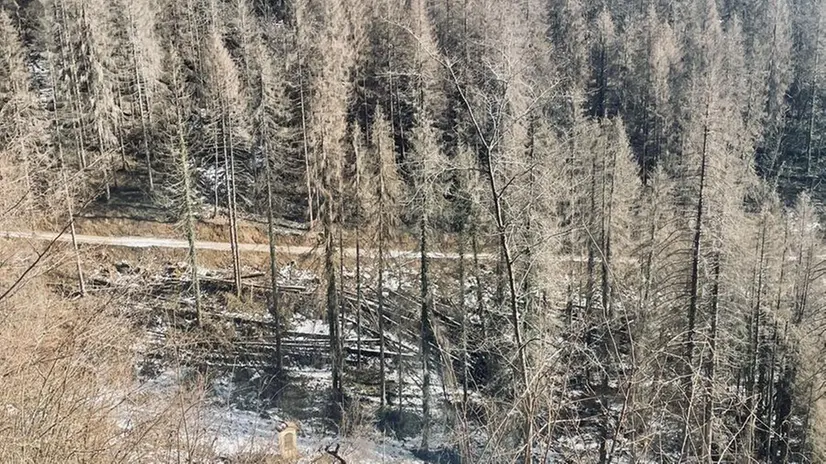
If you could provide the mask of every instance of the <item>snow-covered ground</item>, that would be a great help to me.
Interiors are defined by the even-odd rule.
[[[299,423],[298,447],[306,463],[324,454],[326,446],[339,445],[339,453],[350,463],[388,463],[457,462],[457,433],[450,429],[457,419],[455,401],[462,396],[454,374],[442,376],[434,367],[431,378],[433,426],[430,442],[431,450],[445,450],[440,461],[435,453],[426,460],[419,459],[416,452],[421,440],[422,378],[416,329],[396,331],[396,317],[391,316],[386,334],[388,359],[386,365],[388,409],[379,412],[377,338],[372,332],[362,332],[364,358],[360,368],[356,368],[356,354],[352,351],[357,336],[354,322],[347,323],[342,335],[350,349],[346,363],[344,421],[334,419],[342,413],[341,406],[331,401],[331,374],[328,362],[328,323],[318,318],[318,312],[302,309],[303,299],[287,323],[288,341],[294,351],[286,353],[287,383],[282,387],[274,386],[269,372],[272,340],[270,313],[240,304],[229,309],[217,291],[207,295],[212,328],[204,333],[190,331],[192,324],[168,319],[165,310],[143,308],[152,315],[141,319],[147,334],[134,348],[144,356],[138,368],[140,384],[138,395],[148,400],[136,403],[126,402],[118,407],[119,422],[125,432],[169,411],[177,395],[187,391],[186,411],[170,411],[172,416],[213,460],[196,462],[236,462],[241,457],[252,455],[278,455],[278,427],[284,420]],[[586,462],[594,457],[601,440],[592,426],[569,431],[560,423],[558,436],[550,445],[537,443],[535,456],[545,456],[545,462]],[[489,435],[499,434],[498,424],[472,424],[464,435],[474,454],[483,454],[486,462],[498,462],[492,453],[507,452],[508,439],[488,444]],[[415,293],[415,272],[388,272],[385,276],[386,299],[401,305]],[[280,268],[279,285],[307,288],[301,294],[309,295],[318,284],[317,275],[291,265]],[[165,293],[178,288],[162,285],[169,276],[136,272],[123,263],[117,273],[106,277],[115,286],[123,280],[133,284],[150,281]],[[368,327],[377,325],[375,311],[362,311],[362,322]],[[401,389],[399,393],[399,367],[396,355],[400,344],[403,350]],[[481,393],[470,391],[472,404],[483,405],[486,401]],[[475,304],[475,284],[468,279],[466,296]],[[175,294],[176,305],[193,303]],[[397,422],[388,427],[384,421],[407,422],[402,432]],[[202,275],[224,275],[217,271],[202,269]],[[490,291],[482,294],[486,307],[490,302]],[[622,405],[612,403],[608,407],[615,412]],[[186,275],[184,262],[176,274]],[[405,414],[397,414],[400,400]],[[568,395],[576,396],[575,388]]]
[[[304,414],[319,416],[298,420],[281,408],[261,406],[267,402],[248,400],[244,406],[244,391],[249,385],[238,385],[228,374],[209,380],[196,408],[187,410],[187,426],[200,443],[210,449],[216,462],[232,461],[236,457],[253,454],[278,455],[278,425],[283,421],[296,421],[299,425],[298,448],[303,458],[298,462],[309,462],[323,454],[328,446],[340,445],[339,454],[349,462],[360,463],[423,463],[412,454],[416,443],[405,442],[365,429],[346,437],[340,437],[329,429],[323,416],[325,392],[330,384],[329,371],[304,368],[291,372],[291,382],[300,383],[309,398],[317,396],[319,400],[306,402]],[[130,394],[157,399],[139,406],[125,402],[118,409],[119,425],[127,433],[136,424],[150,421],[164,409],[163,401],[174,397],[193,374],[190,368],[174,369],[170,368],[155,377],[143,379],[139,391]],[[260,406],[255,410],[244,408],[256,405]]]

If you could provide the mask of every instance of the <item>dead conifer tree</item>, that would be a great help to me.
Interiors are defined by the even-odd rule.
[[[166,61],[167,101],[172,103],[171,114],[165,116],[167,126],[172,129],[168,135],[168,144],[171,157],[170,163],[177,174],[174,178],[174,184],[168,188],[172,200],[178,210],[183,223],[188,246],[188,263],[198,325],[202,326],[205,321],[202,309],[202,299],[197,261],[196,236],[196,211],[197,197],[193,185],[191,167],[192,162],[188,143],[189,129],[185,115],[185,110],[189,107],[188,100],[190,96],[182,77],[180,59],[174,51],[170,51]]]
[[[60,132],[60,124],[61,118],[59,110],[59,106],[56,98],[57,92],[57,84],[55,76],[54,63],[50,60],[50,70],[52,90],[53,117],[52,126],[52,141],[57,153],[57,160],[59,164],[60,176],[64,194],[64,198],[75,259],[79,291],[81,296],[85,296],[86,292],[85,280],[81,260],[75,229],[74,200],[71,190],[73,186],[69,183],[62,136]]]
[[[270,289],[269,311],[275,324],[275,367],[278,377],[283,375],[283,355],[282,348],[283,324],[278,285],[278,268],[275,241],[275,220],[278,199],[274,191],[278,168],[283,160],[283,145],[289,137],[288,131],[283,126],[286,110],[284,106],[284,88],[280,81],[283,76],[282,68],[276,66],[262,37],[257,37],[251,41],[250,59],[255,62],[258,74],[250,81],[250,91],[253,97],[252,119],[255,143],[263,159],[265,169],[267,230],[269,251]]]
[[[431,376],[433,368],[431,347],[436,344],[433,325],[434,298],[431,280],[429,250],[429,242],[428,238],[432,231],[434,218],[443,208],[440,207],[444,199],[444,174],[448,163],[441,151],[431,121],[422,117],[419,126],[413,130],[412,139],[411,166],[413,174],[413,195],[409,201],[418,223],[420,256],[420,352],[422,367],[422,413],[423,421],[422,440],[418,448],[423,451],[429,450],[432,417]]]
[[[310,118],[307,133],[308,144],[311,148],[311,157],[315,164],[312,177],[315,185],[310,185],[310,190],[319,192],[319,207],[316,213],[322,223],[322,238],[324,245],[324,277],[326,289],[326,303],[331,349],[333,388],[335,399],[339,402],[343,397],[342,373],[344,365],[340,320],[340,303],[338,299],[338,290],[335,250],[336,227],[341,227],[341,210],[339,202],[343,200],[343,166],[347,145],[347,113],[352,91],[351,72],[355,64],[356,48],[352,42],[358,34],[360,22],[364,20],[359,2],[307,0],[296,4],[296,24],[302,36],[314,40],[300,41],[299,47],[308,48],[302,56],[312,56],[313,60],[307,63],[308,75],[312,76],[309,86],[311,90],[308,101]]]
[[[241,297],[241,269],[240,252],[238,246],[238,194],[237,171],[240,169],[235,151],[245,142],[247,135],[247,123],[244,110],[246,97],[242,92],[238,71],[222,41],[218,26],[214,24],[209,34],[203,51],[206,65],[207,93],[213,114],[213,132],[215,136],[214,145],[216,153],[221,152],[223,161],[223,178],[226,195],[233,269],[236,297]]]
[[[155,115],[158,110],[159,102],[156,96],[162,72],[163,49],[156,31],[159,13],[155,4],[141,0],[119,1],[112,3],[117,10],[116,18],[120,19],[122,31],[122,43],[120,44],[121,64],[127,70],[122,77],[125,84],[121,99],[131,103],[131,119],[137,118],[141,149],[146,166],[150,192],[154,190],[155,180],[152,163],[153,140],[155,132]]]
[[[19,217],[28,220],[33,219],[30,213],[35,205],[36,191],[36,179],[39,173],[48,163],[48,159],[42,153],[49,132],[47,116],[32,88],[31,78],[26,70],[25,50],[12,20],[4,11],[0,11],[0,151],[11,164],[7,169],[18,167],[21,172],[17,173],[17,169],[6,171],[3,176],[10,191],[22,192],[19,203],[17,195],[9,195],[0,202],[2,210],[10,213],[13,208],[20,212]]]
[[[385,328],[386,321],[385,296],[386,252],[390,241],[394,238],[399,222],[399,210],[403,186],[396,165],[396,156],[390,127],[382,111],[377,110],[371,132],[372,167],[370,176],[371,194],[374,204],[369,210],[374,214],[368,220],[376,227],[373,239],[377,244],[377,299],[378,305],[377,314],[379,334],[380,406],[384,407],[386,403],[386,351]]]

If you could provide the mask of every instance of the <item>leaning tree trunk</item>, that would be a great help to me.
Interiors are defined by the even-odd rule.
[[[530,405],[529,382],[527,368],[527,361],[522,337],[521,320],[517,298],[516,279],[513,263],[512,254],[507,238],[507,226],[504,216],[501,193],[497,184],[492,161],[491,147],[487,147],[487,156],[486,171],[490,192],[493,200],[494,214],[506,275],[509,294],[510,317],[517,351],[517,363],[514,367],[515,376],[521,380],[521,385],[524,389],[526,398],[522,400],[525,405]],[[525,411],[524,431],[525,435],[525,463],[530,463],[532,459],[533,437],[533,419],[527,411]]]
[[[490,195],[493,205],[493,211],[498,239],[506,273],[509,293],[510,319],[513,330],[517,353],[517,361],[514,365],[514,376],[521,381],[521,385],[525,390],[525,396],[522,400],[524,420],[524,460],[526,464],[532,462],[533,434],[534,419],[529,410],[531,402],[530,386],[527,368],[527,358],[523,341],[521,322],[517,293],[517,286],[514,268],[514,261],[508,240],[507,225],[503,209],[502,198],[503,193],[497,182],[493,161],[494,148],[501,139],[498,132],[488,137],[480,124],[470,103],[453,69],[448,66],[453,82],[474,125],[476,133],[483,145],[485,150],[484,172],[486,176]]]
[[[241,298],[241,292],[240,271],[236,257],[236,253],[237,243],[236,239],[237,229],[235,224],[234,201],[234,193],[233,188],[235,183],[234,174],[234,156],[228,133],[232,130],[227,119],[225,108],[222,107],[222,113],[220,125],[221,139],[221,144],[223,151],[223,155],[226,193],[230,231],[230,240],[233,268],[233,276],[234,280],[236,297]]]
[[[229,198],[231,204],[230,211],[231,245],[233,258],[234,278],[236,290],[236,296],[240,298],[242,295],[241,268],[238,232],[237,197],[235,158],[235,152],[233,144],[232,131],[232,119],[227,115],[228,120],[226,137],[227,137],[230,159],[230,173],[229,171],[231,190],[231,194]]]
[[[64,190],[71,236],[72,244],[75,256],[76,268],[80,295],[85,297],[86,293],[85,282],[76,234],[72,197],[70,193],[64,160],[62,144],[58,143],[58,148],[60,161],[62,181],[64,185]]]

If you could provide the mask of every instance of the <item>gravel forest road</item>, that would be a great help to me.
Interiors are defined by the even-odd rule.
[[[104,236],[75,234],[77,244],[115,247],[138,248],[189,248],[186,240],[169,238],[134,236]],[[56,242],[72,242],[72,237],[68,232],[62,233],[39,231],[0,231],[0,237],[7,239]],[[295,255],[322,254],[324,249],[318,247],[287,245],[276,245],[277,254]],[[231,251],[230,242],[196,241],[196,248],[202,250]],[[269,253],[269,244],[250,243],[239,243],[239,251],[247,253]],[[407,259],[417,259],[420,255],[420,251],[390,250],[386,253],[390,258]],[[459,255],[455,253],[431,252],[427,255],[433,259],[458,259]],[[344,255],[351,257],[356,257],[356,248],[344,248]],[[373,254],[374,250],[361,248],[361,253],[366,256]],[[478,255],[480,259],[492,259],[494,255],[486,253]]]

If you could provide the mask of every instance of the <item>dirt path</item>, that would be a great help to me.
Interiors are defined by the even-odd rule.
[[[139,248],[188,248],[188,243],[184,240],[165,238],[133,236],[103,236],[76,234],[76,239],[79,244],[116,247]],[[0,231],[0,237],[8,239],[47,241],[72,242],[71,234],[67,233],[60,235],[54,232],[34,231]],[[275,248],[277,254],[296,255],[319,254],[323,252],[322,248],[305,246],[279,245]],[[204,250],[225,251],[231,251],[230,242],[196,241],[196,248]],[[238,245],[241,252],[252,253],[269,253],[269,244],[247,243],[242,243]],[[407,259],[416,259],[420,256],[418,251],[390,250],[388,254],[390,258]],[[433,259],[458,259],[458,253],[429,252],[429,257]],[[344,248],[344,254],[349,257],[356,257],[356,248]],[[374,250],[362,248],[361,253],[365,256],[373,255]],[[479,259],[492,259],[494,255],[488,254],[480,254]]]

